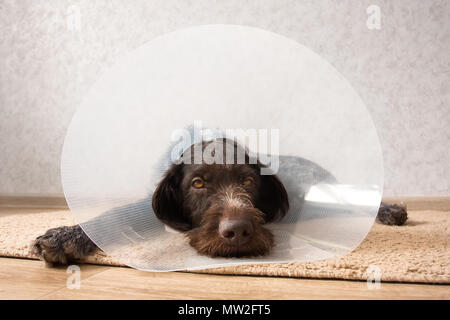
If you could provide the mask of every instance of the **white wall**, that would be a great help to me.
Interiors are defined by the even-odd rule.
[[[201,24],[228,23],[255,26],[287,36],[310,48],[333,64],[351,83],[367,105],[377,127],[384,152],[385,170],[385,196],[450,196],[450,190],[450,18],[450,2],[429,0],[399,1],[352,1],[244,0],[115,1],[99,0],[73,1],[1,0],[0,5],[0,193],[28,193],[53,194],[62,192],[59,167],[61,149],[66,129],[77,106],[99,76],[119,58],[158,35],[183,27]],[[369,30],[366,24],[367,16],[366,9],[371,3],[381,7],[381,30]],[[80,10],[80,31],[67,28],[67,19],[74,18],[73,4]]]

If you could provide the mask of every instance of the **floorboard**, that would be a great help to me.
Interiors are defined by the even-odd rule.
[[[381,283],[381,289],[369,289],[366,282],[358,281],[327,280],[263,277],[212,275],[179,272],[161,273],[148,272],[125,268],[88,265],[80,265],[81,279],[80,289],[67,289],[67,279],[72,275],[67,273],[65,267],[46,267],[43,262],[34,260],[7,258],[0,258],[0,299],[7,299],[450,299],[450,286],[439,285],[389,283]]]

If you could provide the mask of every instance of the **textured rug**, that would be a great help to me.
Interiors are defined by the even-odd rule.
[[[307,263],[286,263],[251,265],[227,267],[195,271],[202,273],[291,277],[363,280],[380,276],[381,281],[435,283],[450,283],[450,211],[441,211],[423,210],[409,212],[409,218],[406,224],[400,227],[375,224],[366,238],[357,249],[345,256],[337,259]],[[26,209],[0,213],[0,256],[36,259],[29,251],[32,240],[43,233],[48,229],[54,227],[73,224],[72,216],[68,210],[56,211],[39,211],[30,213]],[[120,266],[121,264],[101,252],[97,252],[89,257],[86,262],[95,264],[112,265]]]

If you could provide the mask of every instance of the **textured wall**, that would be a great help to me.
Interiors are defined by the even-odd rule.
[[[49,194],[62,192],[60,180],[59,163],[64,136],[72,115],[83,97],[97,78],[120,57],[158,35],[183,27],[201,24],[228,23],[255,26],[287,36],[312,49],[333,64],[350,82],[365,102],[377,127],[384,152],[385,170],[385,195],[424,196],[450,195],[450,103],[450,1],[379,1],[215,0],[91,1],[76,1],[0,0],[0,193],[38,193]],[[367,16],[366,9],[371,3],[381,7],[381,30],[369,30],[366,24]],[[79,31],[76,16],[77,9],[80,13]]]

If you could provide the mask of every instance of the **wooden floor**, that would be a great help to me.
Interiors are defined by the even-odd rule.
[[[325,280],[261,277],[210,275],[177,272],[163,273],[154,273],[125,268],[90,265],[80,265],[80,271],[81,281],[79,289],[67,289],[67,280],[73,274],[67,273],[65,267],[48,267],[40,261],[10,258],[0,258],[0,299],[450,299],[450,286],[415,284],[381,283],[381,289],[369,289],[366,282],[356,281]]]
[[[351,281],[261,277],[213,275],[176,272],[164,273],[154,273],[125,268],[91,265],[80,265],[81,284],[79,289],[69,289],[66,282],[73,274],[67,273],[66,267],[48,267],[41,261],[13,258],[0,258],[0,299],[450,299],[450,285],[436,285],[392,283],[381,283],[380,289],[369,289],[365,281]],[[0,200],[0,214],[16,214],[25,210],[32,212],[40,202],[39,198],[24,209],[18,208],[15,202],[10,206],[5,206]],[[55,202],[55,208],[59,208],[62,204]],[[23,198],[16,201],[23,204]],[[450,205],[450,198],[444,204]]]

